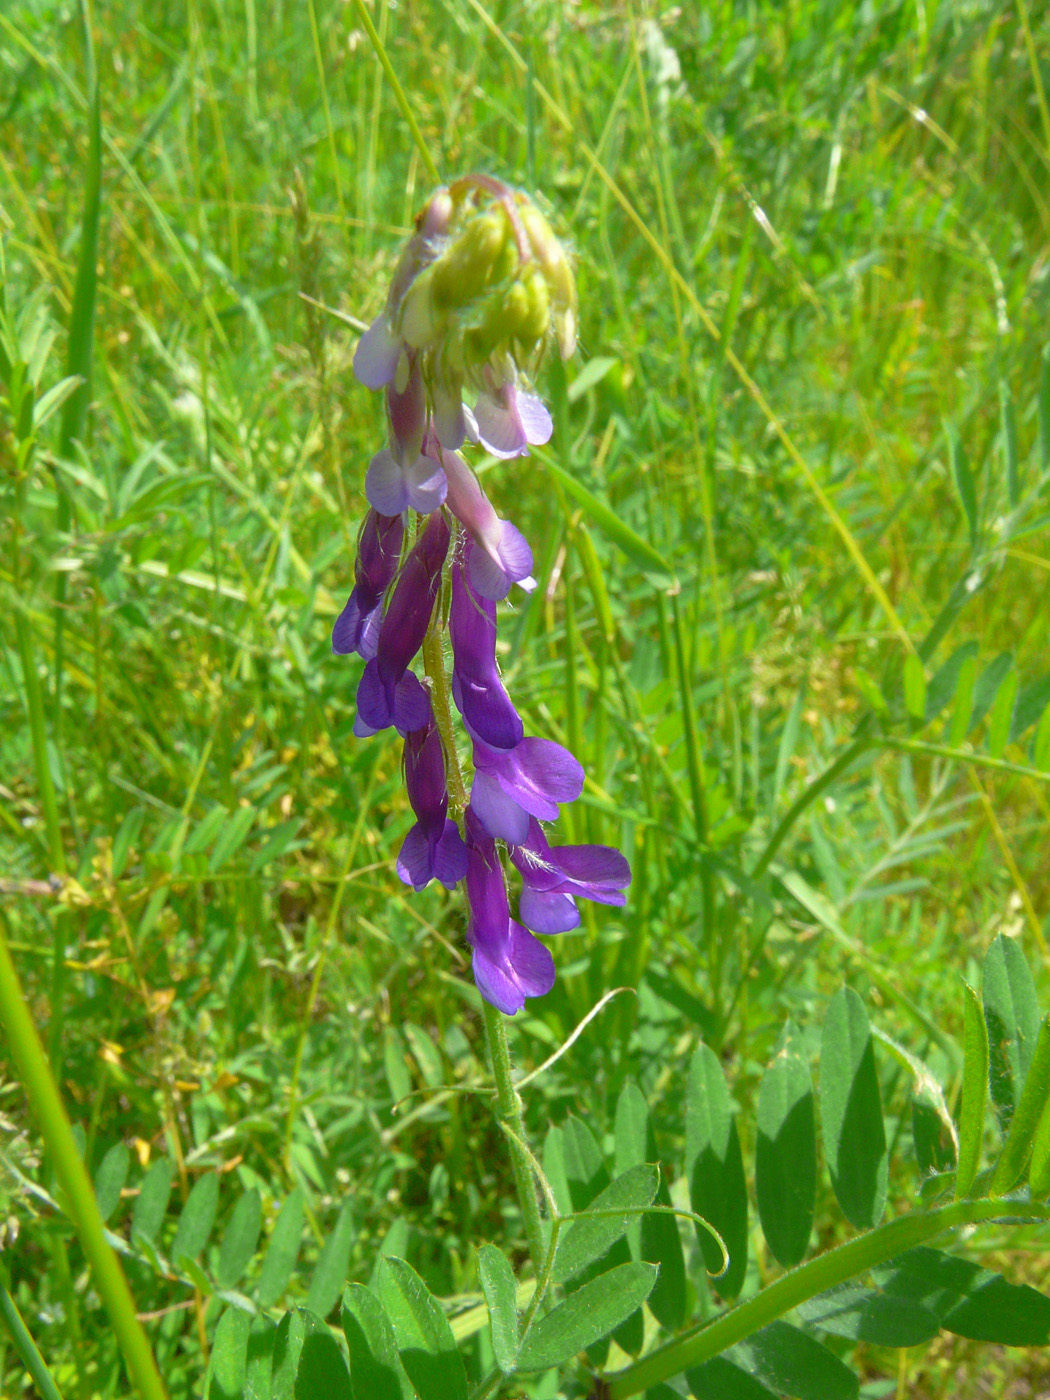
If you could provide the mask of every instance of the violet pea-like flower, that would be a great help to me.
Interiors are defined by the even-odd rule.
[[[440,736],[431,715],[426,725],[406,735],[404,751],[406,782],[410,803],[417,820],[406,836],[397,861],[399,878],[419,892],[435,877],[450,890],[466,875],[467,851],[455,822],[448,817],[448,793]]]
[[[532,737],[524,738],[511,750],[501,750],[487,744],[467,726],[473,741],[474,777],[469,804],[488,835],[518,846],[528,840],[531,819],[555,820],[560,804],[576,801],[583,789],[584,770],[572,754],[554,741]]]
[[[504,1014],[513,1015],[522,1008],[526,997],[546,995],[555,982],[554,962],[549,950],[523,926],[510,918],[503,868],[494,843],[473,821],[468,810],[467,821],[468,847],[466,889],[470,912],[466,935],[473,949],[473,973],[481,995]]]
[[[425,726],[429,715],[429,702],[419,683],[407,684],[408,667],[422,646],[440,586],[442,571],[450,540],[450,530],[442,512],[431,514],[419,538],[404,563],[379,630],[375,657],[368,661],[357,691],[358,716],[354,732],[361,738],[394,724],[402,735]]]
[[[422,453],[426,424],[426,398],[421,369],[416,355],[406,358],[408,370],[406,383],[399,388],[400,378],[387,388],[387,402],[391,437],[390,446],[374,456],[366,473],[365,493],[370,505],[384,514],[394,515],[410,508],[427,515],[441,507],[448,487],[442,466]]]
[[[362,527],[355,566],[355,585],[342,612],[333,627],[332,648],[337,655],[356,652],[368,660],[374,655],[381,615],[382,598],[397,572],[403,537],[403,523],[400,516],[385,516],[374,510],[370,510]]]
[[[472,730],[493,747],[507,749],[515,747],[523,738],[523,725],[501,681],[495,657],[496,629],[495,603],[481,597],[472,588],[466,575],[463,561],[456,559],[452,569],[452,591],[449,626],[453,652],[452,692],[457,707]],[[468,556],[473,542],[467,541]]]
[[[543,934],[566,932],[578,926],[581,917],[574,901],[579,897],[607,905],[623,906],[625,902],[624,888],[632,881],[629,863],[616,848],[597,845],[575,845],[550,847],[538,822],[532,818],[526,840],[510,849],[511,859],[522,876],[523,889],[519,905],[520,918],[530,929]]]
[[[442,450],[431,440],[424,448],[443,466],[447,482],[446,502],[450,510],[469,532],[472,541],[467,552],[467,570],[471,585],[481,597],[490,601],[499,601],[506,597],[515,582],[528,592],[536,586],[531,574],[533,559],[528,542],[516,527],[498,516],[473,472],[458,452]]]
[[[507,459],[528,454],[528,445],[544,445],[552,436],[553,424],[549,411],[537,396],[518,388],[515,382],[506,382],[479,396],[475,407],[472,424],[468,423],[468,433],[496,458]]]

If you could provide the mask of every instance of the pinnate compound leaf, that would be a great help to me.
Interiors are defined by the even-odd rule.
[[[539,1371],[558,1365],[610,1334],[645,1302],[656,1280],[657,1269],[653,1264],[631,1262],[615,1267],[584,1285],[531,1327],[524,1340],[518,1359],[518,1371]]]
[[[987,1026],[981,1005],[974,990],[964,983],[964,1061],[962,1086],[960,1098],[959,1153],[955,1193],[957,1199],[964,1199],[969,1195],[978,1171],[983,1140],[989,1078],[989,1047]]]
[[[885,1209],[888,1179],[887,1151],[879,1087],[868,1016],[858,995],[846,986],[831,999],[822,1036],[820,1097],[824,1144],[834,1192],[847,1218],[858,1228],[877,1226]]]
[[[207,1393],[208,1400],[241,1400],[246,1385],[247,1357],[251,1320],[247,1314],[236,1308],[228,1308],[222,1315],[216,1328],[210,1362],[210,1381]]]
[[[108,1150],[99,1166],[94,1183],[95,1194],[100,1213],[105,1222],[112,1217],[120,1203],[122,1190],[126,1182],[130,1166],[130,1154],[125,1144],[121,1142],[116,1144]]]
[[[325,1318],[340,1297],[347,1275],[352,1238],[352,1221],[349,1203],[343,1204],[334,1228],[323,1248],[312,1277],[306,1300],[307,1309]]]
[[[283,1203],[277,1217],[264,1258],[257,1289],[258,1302],[266,1308],[275,1305],[284,1293],[296,1264],[300,1248],[304,1218],[304,1202],[302,1190],[296,1187]]]
[[[738,1295],[745,1277],[747,1256],[747,1194],[740,1144],[726,1081],[718,1058],[708,1046],[700,1045],[692,1057],[688,1075],[686,1105],[686,1164],[692,1209],[719,1232],[730,1257],[725,1273],[715,1279],[715,1287],[721,1296],[731,1300]],[[706,1269],[716,1276],[723,1267],[722,1251],[710,1233],[697,1225],[697,1231]]]
[[[420,1400],[466,1400],[467,1392],[466,1372],[446,1316],[417,1273],[404,1260],[388,1256],[378,1270],[379,1295],[391,1323],[402,1362]]]
[[[903,1255],[874,1271],[874,1278],[886,1294],[925,1306],[937,1317],[943,1329],[972,1340],[1011,1346],[1042,1346],[1050,1343],[1050,1299],[1031,1287],[1009,1283],[1002,1276],[969,1261],[929,1247],[919,1247]]]
[[[295,1400],[355,1400],[346,1363],[338,1344],[330,1331],[311,1332],[304,1340],[296,1370],[293,1395]]]
[[[647,1301],[649,1309],[660,1323],[669,1330],[676,1330],[684,1320],[686,1301],[686,1281],[684,1255],[677,1219],[668,1211],[645,1213],[639,1226],[630,1226],[627,1235],[633,1257],[657,1264],[659,1268],[657,1281]],[[645,1098],[636,1083],[628,1079],[619,1097],[615,1121],[616,1167],[618,1174],[645,1161],[658,1162],[660,1157]],[[669,1207],[672,1201],[662,1173],[656,1199],[657,1204]]]
[[[322,1334],[329,1335],[327,1327],[317,1316],[305,1309],[299,1308],[285,1314],[278,1327],[273,1342],[272,1363],[271,1400],[295,1400],[295,1379],[304,1345],[308,1336]]]
[[[806,1252],[814,1220],[817,1166],[814,1097],[808,1064],[799,1050],[796,1032],[789,1022],[760,1084],[757,1112],[756,1170],[756,1195],[763,1231],[773,1256],[786,1268],[799,1264]]]
[[[496,1364],[504,1374],[510,1374],[515,1367],[519,1342],[519,1328],[516,1298],[516,1282],[512,1268],[502,1251],[492,1244],[483,1244],[478,1251],[479,1275],[490,1317],[490,1334]]]
[[[355,1400],[414,1400],[414,1391],[398,1355],[394,1332],[379,1300],[370,1289],[360,1284],[352,1284],[344,1291],[342,1307],[342,1324],[349,1348],[351,1363],[351,1384]]]
[[[913,1299],[891,1296],[852,1282],[811,1298],[797,1308],[798,1315],[808,1324],[831,1334],[876,1345],[895,1347],[908,1347],[931,1339],[940,1329],[939,1319],[931,1310]]]
[[[254,1256],[261,1228],[261,1198],[258,1189],[252,1188],[242,1195],[235,1207],[222,1240],[216,1272],[216,1280],[220,1288],[226,1289],[233,1288],[240,1280]]]
[[[198,1180],[192,1189],[178,1221],[171,1249],[172,1258],[177,1264],[181,1256],[195,1261],[208,1242],[214,1223],[218,1204],[219,1184],[217,1172],[209,1172]]]
[[[556,1282],[563,1282],[574,1277],[590,1264],[606,1255],[613,1244],[623,1236],[634,1217],[626,1213],[599,1218],[583,1218],[572,1223],[560,1238],[552,1275]],[[588,1207],[590,1211],[624,1211],[637,1210],[653,1203],[659,1183],[659,1171],[655,1166],[643,1163],[630,1168],[595,1197]]]
[[[1003,1132],[1007,1131],[1030,1066],[1039,1027],[1039,1010],[1033,979],[1023,954],[1015,942],[999,934],[988,950],[984,963],[983,997],[985,1018],[988,1029],[991,1095],[998,1111]]]
[[[131,1242],[136,1245],[144,1240],[151,1243],[155,1241],[162,1226],[171,1192],[173,1177],[173,1163],[168,1159],[162,1158],[154,1162],[143,1179],[134,1205],[131,1230]]]

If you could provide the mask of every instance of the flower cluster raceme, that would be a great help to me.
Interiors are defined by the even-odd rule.
[[[396,860],[399,877],[418,892],[435,878],[450,889],[464,882],[475,980],[484,998],[508,1015],[520,1011],[526,997],[544,995],[555,981],[554,958],[535,935],[565,932],[579,925],[578,898],[623,906],[631,869],[615,848],[594,845],[550,846],[542,825],[582,793],[584,771],[571,753],[551,740],[529,737],[501,679],[496,657],[497,605],[514,587],[533,589],[531,549],[518,528],[498,515],[460,449],[469,441],[498,458],[511,459],[550,439],[553,425],[548,410],[528,386],[552,342],[567,357],[575,346],[576,303],[571,264],[544,217],[528,197],[486,176],[470,176],[438,191],[426,205],[397,266],[384,309],[364,334],[355,353],[354,370],[365,386],[386,391],[389,444],[371,460],[364,486],[370,508],[361,529],[352,592],[332,631],[333,651],[358,654],[366,663],[358,686],[355,734],[364,737],[393,726],[403,739],[407,793],[415,819]],[[461,792],[459,760],[450,728],[443,646],[446,627],[452,655],[451,695],[471,744],[473,775],[464,811],[451,808],[448,777]],[[507,863],[522,877],[517,920],[510,916]],[[412,667],[422,649],[428,662],[422,680]]]

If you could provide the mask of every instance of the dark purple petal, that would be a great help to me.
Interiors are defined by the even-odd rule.
[[[580,925],[580,915],[574,898],[570,895],[558,892],[545,892],[532,889],[527,885],[523,887],[519,905],[520,918],[527,927],[540,934],[550,935],[572,931]]]
[[[553,958],[549,950],[521,925],[512,921],[509,926],[508,948],[502,959],[496,960],[481,948],[475,947],[473,958],[473,971],[480,993],[504,1014],[513,1015],[523,1008],[526,997],[545,995],[553,987],[556,976]]]
[[[396,584],[379,632],[376,661],[378,676],[388,691],[388,704],[393,707],[392,691],[419,650],[425,637],[441,581],[441,574],[450,539],[449,529],[442,513],[436,513],[430,516],[422,533],[406,559]]]
[[[410,803],[418,822],[429,840],[434,844],[443,832],[448,806],[445,768],[440,736],[431,716],[428,715],[428,724],[406,735],[404,751],[406,786]]]
[[[403,524],[400,516],[387,516],[370,509],[362,527],[355,564],[355,586],[333,629],[332,642],[333,651],[340,654],[356,651],[367,657],[372,653],[363,649],[362,640],[373,623],[377,630],[379,620],[375,615],[381,604],[384,593],[396,574],[403,536]]]
[[[397,870],[400,878],[418,893],[435,877],[450,890],[465,877],[467,865],[467,850],[454,821],[446,819],[441,832],[435,841],[417,821],[407,834],[397,861]]]
[[[511,857],[527,888],[543,893],[557,893],[586,898],[598,903],[621,906],[625,903],[624,889],[631,881],[630,867],[624,856],[616,848],[594,845],[550,847],[538,822],[532,820],[527,840],[511,849]]]
[[[430,715],[430,702],[427,693],[412,671],[408,671],[392,686],[385,685],[379,675],[377,659],[373,658],[366,665],[358,686],[357,699],[358,714],[353,728],[356,737],[367,737],[393,725],[402,736],[419,729],[426,724]]]
[[[396,381],[387,388],[387,406],[392,438],[397,455],[402,462],[413,462],[421,453],[426,422],[426,398],[421,368],[417,355],[410,356],[410,371],[403,391],[398,391]]]
[[[495,603],[478,596],[471,588],[464,571],[463,561],[457,560],[452,569],[452,599],[449,624],[453,650],[453,695],[458,708],[473,731],[485,742],[498,749],[511,749],[523,739],[522,723],[500,679],[495,657],[496,627]],[[464,549],[468,563],[472,542],[468,540]]]

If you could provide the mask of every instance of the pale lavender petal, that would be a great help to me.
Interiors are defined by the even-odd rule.
[[[475,536],[475,547],[471,550],[468,565],[468,573],[472,586],[480,596],[491,601],[499,601],[506,597],[513,583],[518,583],[528,590],[536,585],[530,576],[533,560],[531,549],[521,532],[508,521],[499,521],[499,541],[494,551],[490,549],[485,537]]]
[[[537,396],[521,390],[517,390],[517,411],[527,442],[531,444],[542,445],[549,441],[553,431],[553,425],[551,416],[545,405]]]
[[[501,459],[508,459],[527,454],[527,437],[514,407],[506,402],[504,391],[500,391],[499,400],[483,393],[479,398],[475,407],[475,413],[480,444],[494,456]]]
[[[527,839],[529,828],[529,817],[526,811],[504,790],[496,779],[487,773],[479,771],[475,773],[472,786],[470,804],[473,811],[490,837],[502,839],[514,845],[519,845]]]
[[[405,468],[403,475],[407,505],[421,514],[430,514],[443,504],[447,491],[447,483],[444,471],[426,456],[421,456],[410,466]]]
[[[394,379],[402,348],[402,341],[391,330],[385,311],[374,320],[359,342],[354,355],[353,365],[354,373],[360,382],[371,389],[382,388]]]
[[[389,449],[385,449],[373,457],[366,474],[365,485],[365,494],[370,505],[381,514],[389,516],[399,515],[409,506],[409,495],[404,468]],[[429,464],[432,472],[434,464]]]
[[[574,899],[568,894],[535,890],[526,885],[522,891],[519,904],[519,914],[523,923],[537,933],[548,935],[569,932],[580,925],[580,915]]]
[[[479,991],[483,997],[505,1015],[514,1015],[524,1006],[525,994],[522,988],[504,967],[490,959],[482,949],[474,948],[472,963],[473,975]]]

